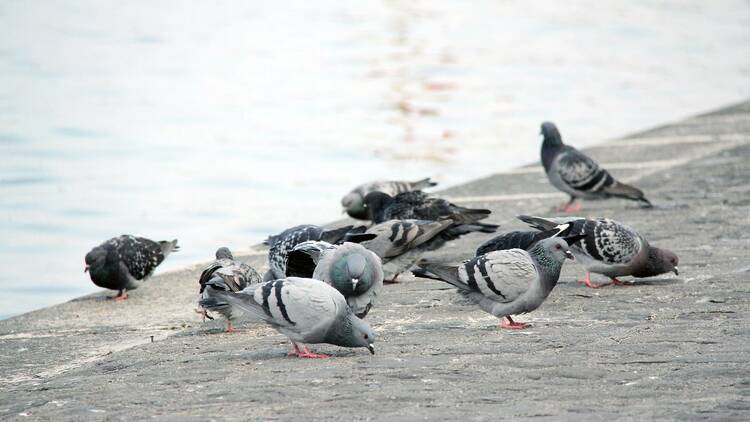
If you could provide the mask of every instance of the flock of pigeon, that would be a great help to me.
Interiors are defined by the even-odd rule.
[[[266,323],[290,339],[294,350],[288,356],[313,358],[326,356],[311,352],[304,344],[326,343],[346,347],[364,347],[374,354],[375,335],[365,320],[384,284],[396,282],[399,274],[410,270],[415,276],[443,281],[455,287],[458,293],[501,320],[500,328],[521,330],[529,325],[514,321],[511,316],[532,311],[541,305],[558,281],[563,263],[568,259],[576,259],[587,271],[584,283],[591,288],[603,287],[591,282],[590,273],[608,276],[613,284],[621,284],[618,276],[648,277],[670,272],[677,274],[678,257],[671,251],[650,246],[646,239],[633,229],[610,219],[600,218],[518,216],[535,230],[503,233],[481,244],[473,256],[456,265],[422,259],[424,254],[468,233],[495,233],[499,226],[481,222],[492,213],[488,210],[462,207],[421,190],[435,185],[429,178],[414,182],[382,181],[363,184],[342,198],[342,206],[353,219],[369,220],[369,224],[332,229],[311,225],[296,226],[267,239],[269,270],[262,276],[247,264],[237,261],[225,246],[216,250],[216,259],[200,274],[199,313],[212,320],[211,314],[221,314],[228,322],[227,331],[234,331],[232,320],[243,314]],[[568,213],[581,210],[580,199],[623,198],[637,201],[645,207],[652,206],[640,190],[617,181],[593,160],[569,145],[564,145],[554,123],[544,122],[541,128],[543,139],[541,160],[550,182],[558,189],[570,195],[570,201],[557,210]],[[91,250],[85,257],[86,269],[97,286],[120,291],[113,299],[127,300],[127,291],[137,288],[170,253],[178,249],[177,240],[156,242],[145,238],[124,235],[109,240]]]

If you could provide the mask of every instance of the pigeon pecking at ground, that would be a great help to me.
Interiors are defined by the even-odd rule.
[[[494,232],[494,229],[474,224],[455,224],[451,218],[442,218],[436,221],[422,220],[389,220],[375,225],[369,228],[365,233],[377,235],[374,239],[363,241],[361,245],[377,254],[383,260],[383,270],[387,282],[395,282],[399,274],[410,269],[415,263],[419,261],[424,253],[438,249],[448,242],[456,239],[465,234],[473,232]]]
[[[385,221],[394,219],[403,220],[412,219],[436,221],[442,218],[450,218],[456,224],[473,224],[491,230],[497,229],[498,225],[478,223],[478,221],[485,219],[492,213],[488,209],[474,209],[458,206],[442,198],[432,196],[420,191],[414,191],[399,194],[393,197],[381,192],[371,192],[365,198],[365,207],[368,213],[368,218],[377,224]]]
[[[526,313],[534,310],[542,304],[557,283],[563,263],[566,258],[573,259],[569,246],[580,240],[583,236],[572,236],[565,238],[554,237],[542,240],[528,251],[517,249],[495,251],[464,261],[458,265],[448,265],[423,261],[414,272],[416,276],[440,280],[455,286],[461,294],[480,306],[482,310],[502,319],[500,327],[507,329],[519,329],[526,328],[530,325],[513,321],[511,315]]]
[[[254,319],[264,321],[279,332],[289,337],[294,350],[288,355],[304,358],[322,358],[328,355],[312,353],[305,345],[301,351],[298,343],[314,344],[326,343],[344,347],[366,347],[373,355],[375,336],[369,325],[355,315],[340,292],[331,286],[319,280],[304,278],[291,277],[249,286],[241,292],[216,291],[216,299],[225,301],[244,311]]]
[[[287,254],[298,244],[307,241],[324,241],[333,244],[340,243],[344,241],[357,242],[372,238],[374,236],[362,234],[366,228],[365,226],[355,227],[350,225],[335,229],[326,229],[322,227],[313,225],[299,225],[286,230],[277,235],[271,236],[264,242],[269,247],[268,257],[270,268],[264,275],[264,281],[268,281],[286,277],[286,270]]]
[[[544,138],[541,150],[541,160],[546,173],[553,186],[570,195],[570,200],[557,211],[574,212],[581,210],[581,205],[577,198],[590,199],[602,199],[612,197],[623,198],[638,201],[645,207],[651,207],[652,205],[641,190],[617,181],[610,175],[608,171],[602,168],[592,159],[571,146],[563,144],[560,133],[554,123],[544,122],[541,126],[541,133]]]
[[[628,276],[639,277],[649,277],[671,272],[679,275],[678,266],[679,258],[671,251],[650,246],[647,240],[633,229],[611,219],[601,218],[594,219],[577,217],[547,218],[520,215],[520,220],[539,230],[548,230],[561,224],[571,224],[570,235],[584,235],[580,243],[570,248],[576,259],[587,271],[586,278],[580,281],[590,288],[597,288],[612,284],[619,285],[623,284],[617,277]],[[591,282],[590,276],[592,272],[608,276],[612,282],[598,285]]]
[[[237,309],[229,304],[221,303],[215,299],[215,291],[227,291],[238,292],[253,284],[261,283],[261,277],[252,267],[245,263],[236,261],[228,248],[222,247],[215,252],[216,260],[204,269],[199,279],[200,288],[199,295],[199,305],[202,309],[197,311],[205,318],[213,319],[208,313],[208,311],[220,313],[227,321],[227,332],[235,332],[232,322],[238,315]]]
[[[288,255],[286,271],[288,276],[318,279],[333,286],[345,297],[348,304],[359,318],[364,318],[370,310],[383,285],[383,272],[380,258],[375,254],[359,244],[346,242],[340,245],[334,245],[321,241],[309,241],[298,244]]]
[[[364,220],[368,219],[367,213],[364,207],[364,198],[368,193],[376,191],[382,192],[390,196],[394,196],[400,193],[424,189],[438,185],[429,178],[424,179],[412,182],[404,181],[376,181],[363,184],[353,189],[352,191],[342,198],[341,202],[345,211],[350,217]]]
[[[157,242],[149,239],[127,235],[120,236],[110,239],[88,252],[85,257],[86,266],[84,271],[89,273],[91,279],[96,286],[119,291],[117,295],[112,298],[117,301],[126,300],[128,296],[127,291],[135,289],[152,274],[155,268],[162,263],[171,252],[179,250],[177,240]]]

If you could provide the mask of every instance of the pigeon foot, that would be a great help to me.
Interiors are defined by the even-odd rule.
[[[579,200],[574,200],[567,203],[556,208],[556,211],[566,213],[574,213],[580,211],[582,208],[582,204]]]
[[[594,288],[595,289],[610,285],[613,283],[596,284],[591,281],[590,277],[590,273],[586,273],[586,277],[582,280],[578,280],[578,284],[579,283],[583,284],[590,288]]]
[[[400,282],[396,280],[400,274],[396,274],[392,279],[383,281],[384,284],[399,284]]]
[[[226,330],[227,333],[234,333],[238,331],[234,327],[231,322],[228,321],[228,322]]]
[[[612,280],[611,284],[618,286],[632,286],[633,284],[628,282],[624,282],[614,277],[610,279]]]
[[[306,345],[303,349],[304,350],[300,350],[298,345],[296,343],[292,342],[294,350],[287,354],[288,357],[309,358],[327,358],[331,356],[322,354],[317,354],[310,351]]]
[[[119,291],[118,295],[112,297],[110,297],[116,301],[123,301],[128,299],[128,295],[126,290],[124,289]]]
[[[498,326],[503,329],[509,329],[514,330],[523,329],[531,327],[531,324],[522,323],[513,321],[510,316],[503,317],[501,324]]]
[[[194,309],[194,313],[195,312],[202,316],[202,322],[205,322],[206,319],[213,320],[213,317],[212,317],[206,313],[208,312],[204,309]]]

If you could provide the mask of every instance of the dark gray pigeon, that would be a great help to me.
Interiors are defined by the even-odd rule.
[[[288,276],[311,278],[323,281],[337,289],[345,298],[355,314],[360,318],[364,318],[374,304],[375,300],[383,285],[383,272],[380,258],[373,252],[358,244],[346,242],[340,245],[334,245],[321,241],[308,241],[296,245],[293,250],[289,252],[286,270]]]
[[[592,159],[571,146],[563,144],[560,133],[555,125],[550,122],[544,122],[541,127],[541,133],[544,137],[541,150],[541,161],[550,182],[558,189],[570,195],[570,200],[558,211],[569,212],[575,212],[581,210],[581,204],[576,202],[578,198],[589,199],[602,199],[612,197],[623,198],[638,201],[645,207],[652,206],[641,190],[617,181],[610,175],[608,171],[602,168]]]
[[[389,220],[375,225],[369,228],[366,233],[377,235],[374,239],[361,242],[361,245],[377,254],[382,259],[385,278],[386,282],[395,282],[399,274],[410,269],[426,252],[436,250],[448,242],[472,232],[488,232],[488,227],[471,224],[455,224],[451,218],[442,218],[436,221],[410,219],[406,220]]]
[[[270,246],[268,256],[270,268],[264,275],[264,281],[268,281],[286,277],[286,270],[287,254],[298,244],[307,241],[323,241],[334,244],[344,242],[342,241],[357,242],[372,238],[373,236],[363,234],[367,227],[361,226],[356,228],[350,225],[334,229],[326,229],[322,227],[314,225],[299,225],[286,230],[278,235],[270,236],[264,243]]]
[[[341,293],[331,286],[321,281],[305,278],[290,277],[249,286],[239,293],[228,291],[217,291],[215,299],[237,307],[253,318],[264,322],[288,337],[292,343],[293,351],[288,355],[304,358],[320,358],[328,355],[312,353],[305,345],[301,351],[298,343],[316,344],[326,343],[344,347],[366,347],[373,355],[375,336],[369,325],[354,314]]]
[[[611,284],[623,284],[617,277],[628,276],[639,277],[649,277],[671,272],[678,276],[678,257],[671,251],[650,246],[646,239],[633,229],[627,226],[610,219],[602,218],[591,219],[578,217],[546,218],[522,215],[517,218],[537,229],[545,231],[561,224],[571,224],[570,235],[584,235],[583,240],[570,248],[576,259],[587,271],[585,279],[580,281],[589,287],[596,288]],[[590,277],[591,272],[605,275],[611,279],[610,283],[598,285],[591,282]]]
[[[423,261],[414,272],[418,276],[440,280],[455,286],[462,295],[480,306],[482,310],[502,319],[500,327],[507,329],[519,329],[526,328],[530,325],[513,321],[511,315],[526,313],[534,310],[542,304],[557,283],[563,263],[566,258],[573,259],[568,245],[577,242],[581,237],[558,238],[554,237],[542,240],[528,251],[517,249],[495,251],[465,261],[457,265],[448,265]]]
[[[152,274],[154,270],[171,252],[179,250],[177,240],[156,242],[146,238],[129,235],[121,235],[121,236],[110,239],[88,252],[85,257],[85,272],[89,272],[90,277],[94,284],[100,287],[120,291],[112,298],[119,301],[128,299],[127,291],[135,289]]]
[[[216,251],[216,260],[204,269],[199,279],[200,288],[199,297],[200,314],[205,318],[213,319],[206,311],[216,312],[222,315],[227,321],[227,332],[235,332],[232,322],[238,315],[237,309],[231,305],[211,306],[217,301],[213,300],[216,291],[227,291],[238,292],[253,284],[261,283],[261,277],[252,267],[245,263],[235,260],[229,248],[223,247]]]
[[[400,193],[429,188],[438,184],[432,181],[428,178],[424,179],[412,182],[404,181],[376,181],[363,184],[355,188],[348,194],[342,198],[341,202],[344,209],[350,217],[365,220],[369,218],[364,207],[364,198],[368,193],[376,191],[382,192],[391,196],[394,196]]]
[[[477,223],[490,215],[492,211],[485,209],[474,209],[458,206],[442,198],[432,196],[420,191],[413,191],[399,194],[393,197],[381,192],[371,192],[365,198],[365,207],[368,213],[369,219],[376,223],[381,223],[388,220],[404,220],[411,219],[435,221],[444,218],[450,218],[456,224],[474,224],[490,232],[494,232],[498,226],[493,224]]]
[[[475,256],[483,255],[490,252],[499,250],[518,249],[528,250],[541,240],[552,237],[563,237],[569,235],[573,225],[567,224],[561,224],[550,230],[542,231],[531,230],[529,231],[514,231],[501,234],[486,241],[478,247]]]

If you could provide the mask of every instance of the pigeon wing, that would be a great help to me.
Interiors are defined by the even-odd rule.
[[[496,251],[465,261],[458,268],[459,279],[480,292],[485,296],[497,302],[511,302],[528,290],[534,282],[538,280],[538,274],[532,258],[526,251],[519,249]]]

